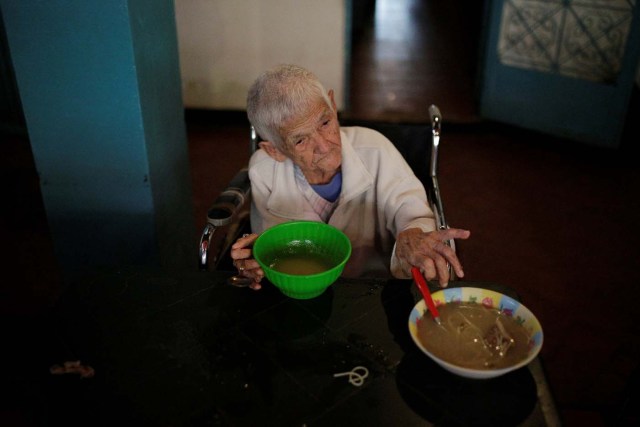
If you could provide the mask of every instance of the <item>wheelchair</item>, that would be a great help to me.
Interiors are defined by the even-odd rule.
[[[437,174],[439,149],[441,136],[442,116],[437,105],[430,105],[429,110],[430,124],[393,123],[357,120],[340,119],[341,126],[358,126],[367,127],[378,131],[387,137],[396,147],[425,187],[430,207],[434,213],[437,229],[444,230],[449,228],[446,219]],[[207,222],[201,235],[199,245],[199,268],[205,271],[210,269],[226,271],[235,271],[229,253],[231,245],[244,233],[250,233],[249,212],[251,201],[251,188],[247,167],[237,172],[224,191],[215,199],[207,213]],[[251,154],[258,148],[259,136],[251,126],[249,137],[249,149]],[[446,243],[455,251],[455,242],[450,240]],[[455,272],[449,267],[451,280],[455,280]]]

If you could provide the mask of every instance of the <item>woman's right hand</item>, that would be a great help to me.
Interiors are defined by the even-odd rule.
[[[231,247],[231,257],[233,260],[233,264],[238,270],[238,275],[245,277],[250,278],[254,281],[248,286],[252,289],[257,290],[261,289],[261,281],[264,276],[264,272],[259,265],[256,260],[252,258],[252,247],[253,243],[257,238],[259,234],[245,234],[236,241]]]

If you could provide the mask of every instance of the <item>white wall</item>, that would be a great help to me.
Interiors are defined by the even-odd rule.
[[[262,71],[281,63],[294,63],[308,68],[318,76],[328,89],[334,89],[339,109],[344,105],[346,10],[344,0],[175,0],[184,105],[189,108],[244,110],[246,106],[246,93],[251,83]]]

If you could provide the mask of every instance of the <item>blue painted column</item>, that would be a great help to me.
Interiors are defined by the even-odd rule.
[[[120,0],[98,1],[76,0],[0,0],[11,54],[45,206],[57,256],[65,272],[100,266],[135,265],[160,265],[171,268],[195,265],[197,244],[194,230],[186,135],[183,112],[173,0]]]

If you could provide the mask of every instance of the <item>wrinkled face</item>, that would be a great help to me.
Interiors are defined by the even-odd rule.
[[[285,123],[280,129],[280,134],[284,142],[283,154],[291,159],[295,164],[299,166],[310,184],[324,184],[329,182],[340,169],[342,160],[341,153],[341,140],[338,120],[332,91],[330,93],[331,102],[334,106],[333,110],[321,99],[311,105],[310,108]]]

